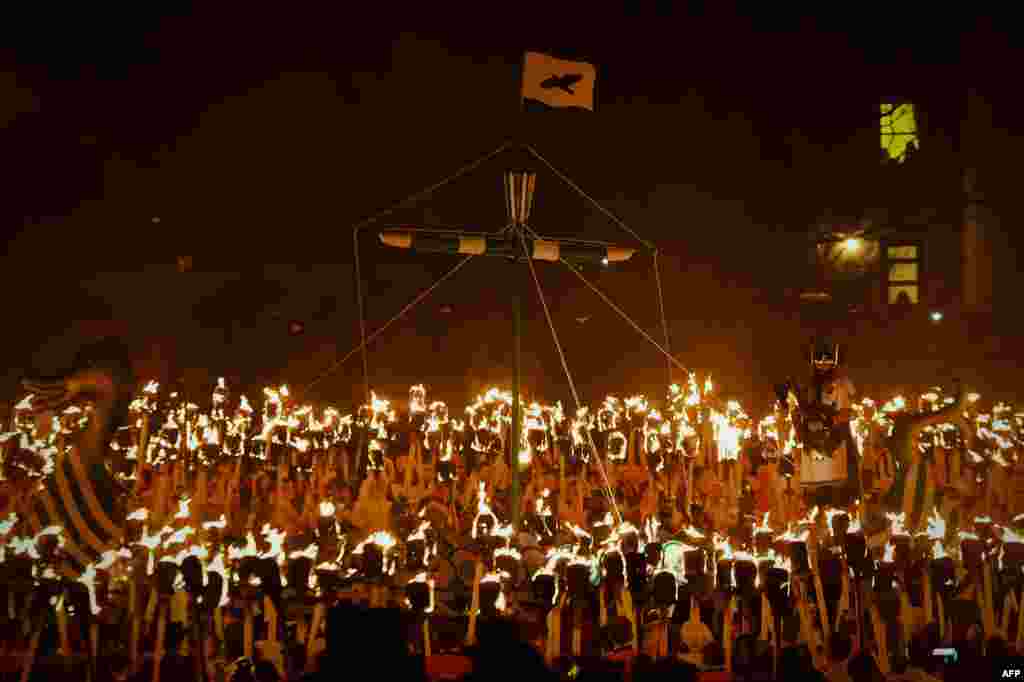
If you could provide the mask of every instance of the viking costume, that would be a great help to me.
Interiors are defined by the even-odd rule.
[[[46,409],[63,410],[67,398],[82,397],[93,400],[93,408],[88,425],[68,451],[54,453],[53,469],[25,501],[22,510],[33,535],[51,526],[63,527],[66,554],[70,557],[73,572],[82,572],[87,565],[98,560],[103,552],[116,548],[120,540],[127,496],[106,465],[103,456],[115,432],[127,417],[135,382],[125,349],[112,338],[90,346],[79,353],[73,371],[60,380],[34,383],[44,403],[49,396],[51,404]]]

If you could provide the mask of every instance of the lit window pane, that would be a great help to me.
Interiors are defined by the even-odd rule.
[[[893,283],[900,282],[911,282],[916,283],[918,280],[918,263],[894,263],[889,265],[889,282]]]
[[[889,294],[888,299],[890,304],[894,305],[899,304],[917,304],[919,301],[918,288],[916,285],[902,285],[898,286],[890,286],[888,290]]]
[[[910,246],[891,246],[887,248],[888,259],[903,259],[916,260],[918,257],[918,247],[912,245]]]
[[[905,160],[909,149],[919,149],[919,143],[913,107],[911,103],[895,104],[887,103],[881,105],[880,131],[882,148],[889,158],[901,163]]]

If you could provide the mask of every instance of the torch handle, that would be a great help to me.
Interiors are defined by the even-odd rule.
[[[144,467],[148,459],[148,448],[150,425],[149,426],[150,416],[147,412],[142,411],[142,425],[140,429],[138,445],[136,456],[137,461],[135,474],[136,478],[134,488],[136,496],[141,493]]]
[[[724,613],[723,630],[723,643],[725,662],[725,671],[731,674],[733,665],[733,613],[736,607],[736,597],[731,597]]]
[[[132,671],[137,673],[139,669],[138,653],[143,615],[136,607],[138,586],[134,578],[130,581],[129,616],[131,620],[131,629],[129,647],[129,653]]]
[[[223,607],[217,606],[214,610],[214,623],[215,633],[218,641],[223,642],[224,640],[224,632]]]
[[[56,618],[58,629],[60,654],[67,658],[71,657],[72,653],[68,629],[67,613],[65,607],[65,598],[63,594],[57,602],[56,611],[57,609]]]
[[[822,626],[823,641],[826,651],[830,650],[831,629],[829,625],[831,621],[829,618],[828,610],[820,574],[817,569],[813,575],[817,603]]]
[[[686,511],[687,517],[692,525],[692,505],[694,485],[694,470],[696,457],[688,458],[687,471]]]
[[[425,658],[430,658],[432,654],[432,645],[429,620],[429,615],[425,615],[422,625],[423,649]]]
[[[319,635],[319,631],[325,610],[325,606],[323,602],[318,602],[314,609],[311,626],[308,632],[306,642],[306,660],[305,673],[311,673],[315,671],[314,649],[316,641]]]
[[[160,604],[157,619],[157,633],[154,654],[153,682],[160,682],[160,677],[161,665],[164,654],[164,649],[168,610],[168,606],[164,604]]]
[[[266,614],[267,626],[268,630],[267,637],[268,641],[272,642],[276,642],[278,638],[278,614],[274,604],[270,597],[264,597],[264,610]]]
[[[46,623],[45,615],[39,617],[36,626],[34,627],[30,643],[22,669],[20,682],[29,682],[29,680],[34,663],[35,658],[39,645],[42,632]]]
[[[99,653],[99,624],[95,622],[91,622],[89,628],[90,664],[92,678],[95,680],[96,676],[93,671],[95,668]]]
[[[483,563],[478,560],[476,564],[468,628],[466,638],[466,642],[468,646],[473,646],[476,642],[476,622],[479,609],[480,591],[480,582],[483,576]]]
[[[876,644],[877,650],[874,656],[880,671],[887,676],[890,672],[889,657],[887,638],[887,631],[876,604],[871,604],[870,609],[874,636]]]
[[[1024,609],[1024,594],[1022,594],[1021,603],[1018,605],[1022,607],[1018,611],[1018,626],[1015,639],[1016,647],[1018,651],[1024,650],[1024,615],[1020,615]]]
[[[243,632],[244,636],[243,651],[243,655],[247,658],[251,659],[253,655],[254,617],[251,604],[246,602],[244,610]]]
[[[994,599],[994,594],[993,561],[989,559],[985,561],[984,569],[985,607],[985,624],[986,634],[989,636],[996,631],[996,619]]]
[[[582,652],[582,610],[579,605],[576,605],[573,611],[572,656],[579,658]]]

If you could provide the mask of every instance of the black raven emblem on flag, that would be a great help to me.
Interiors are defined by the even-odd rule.
[[[568,74],[559,76],[555,75],[544,80],[541,84],[541,88],[546,89],[560,89],[573,96],[574,94],[573,86],[583,79],[582,74]]]

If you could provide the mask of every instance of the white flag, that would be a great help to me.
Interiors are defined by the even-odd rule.
[[[595,101],[596,68],[588,63],[558,59],[542,53],[527,52],[524,59],[522,97],[526,108],[539,105],[548,108],[580,108],[594,111]]]

